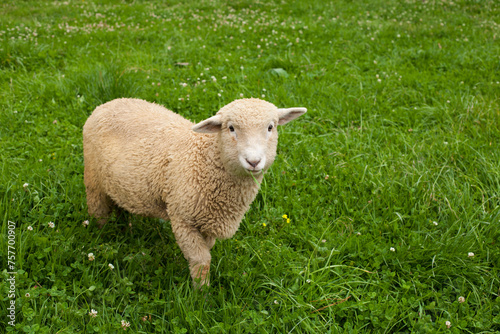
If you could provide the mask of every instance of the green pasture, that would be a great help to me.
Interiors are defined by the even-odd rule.
[[[495,0],[350,0],[328,1],[311,0],[95,1],[84,0],[42,1],[0,1],[0,332],[35,333],[498,333],[500,326],[500,4]],[[126,214],[114,217],[102,230],[88,214],[83,179],[82,125],[96,106],[118,97],[135,97],[161,104],[197,123],[237,98],[258,97],[281,107],[307,107],[307,114],[279,129],[278,158],[266,175],[259,194],[232,239],[217,242],[212,251],[211,286],[201,292],[193,289],[187,263],[175,242],[169,222]],[[15,321],[9,318],[11,301],[15,307]]]

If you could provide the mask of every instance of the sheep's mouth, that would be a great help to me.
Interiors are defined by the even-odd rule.
[[[247,169],[246,170],[247,172],[254,175],[258,175],[258,174],[262,173],[262,169],[257,170]]]

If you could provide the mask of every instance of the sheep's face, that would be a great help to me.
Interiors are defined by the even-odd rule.
[[[266,171],[274,161],[276,153],[278,134],[276,127],[294,119],[306,112],[306,108],[279,109],[271,103],[258,99],[244,99],[234,101],[224,107],[214,116],[193,126],[193,131],[204,133],[218,133],[219,143],[222,160],[226,168],[234,174],[241,175],[259,175]]]

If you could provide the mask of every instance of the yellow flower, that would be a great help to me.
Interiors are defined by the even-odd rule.
[[[289,223],[290,223],[290,219],[288,218],[286,222]]]
[[[287,219],[288,217],[285,213],[282,217],[283,219]]]
[[[266,223],[261,224],[264,226],[262,227],[266,227]]]

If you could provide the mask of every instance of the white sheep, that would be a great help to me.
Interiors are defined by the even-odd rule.
[[[278,135],[276,127],[291,121],[306,112],[305,108],[279,109],[271,103],[258,99],[241,99],[224,106],[217,114],[195,125],[177,114],[159,105],[136,99],[123,98],[114,100],[97,107],[85,124],[83,130],[84,161],[85,165],[84,176],[89,214],[98,218],[101,226],[105,223],[115,205],[135,214],[169,220],[178,245],[188,261],[195,288],[209,284],[210,251],[216,240],[230,238],[236,232],[245,213],[256,196],[264,173],[275,159]]]

